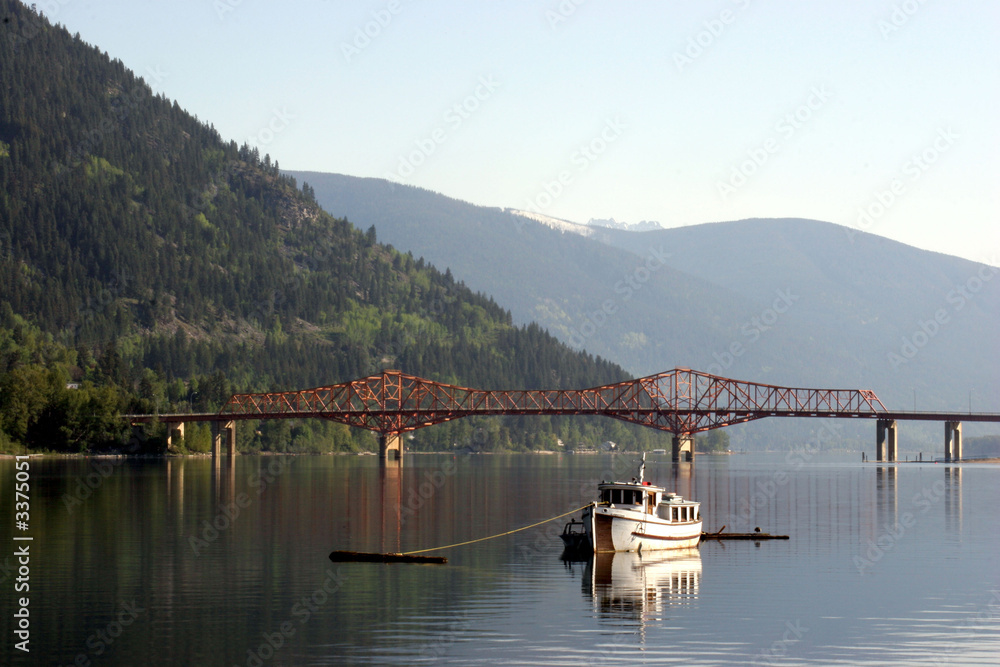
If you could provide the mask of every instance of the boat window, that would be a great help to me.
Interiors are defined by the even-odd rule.
[[[622,490],[618,489],[612,489],[612,504],[622,504]]]
[[[611,501],[610,500],[611,494],[609,489],[604,489],[601,493],[601,501],[606,503]]]
[[[673,506],[672,511],[672,520],[674,521],[678,521],[679,519],[679,508]]]
[[[690,508],[688,507],[684,507],[683,509],[682,516],[684,521],[688,521],[689,519],[689,512]]]

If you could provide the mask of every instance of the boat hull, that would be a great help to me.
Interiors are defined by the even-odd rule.
[[[702,523],[700,519],[695,521],[670,523],[659,519],[655,516],[627,510],[599,506],[591,509],[591,544],[595,553],[686,549],[697,547],[701,539]]]

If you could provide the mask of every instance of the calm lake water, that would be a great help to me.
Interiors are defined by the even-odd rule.
[[[32,459],[30,530],[16,531],[13,518],[14,460],[0,460],[0,490],[3,500],[0,642],[4,664],[61,665],[591,665],[636,664],[997,665],[1000,656],[1000,466],[907,464],[886,466],[801,454],[700,457],[693,466],[651,457],[645,478],[701,501],[706,530],[761,530],[792,536],[787,542],[706,542],[690,553],[566,562],[558,536],[565,519],[511,535],[447,550],[448,565],[330,563],[330,550],[409,551],[471,540],[521,527],[580,507],[590,499],[598,480],[635,475],[632,455],[494,456],[408,455],[403,469],[380,470],[376,456],[238,457],[234,466],[205,459],[158,461]],[[14,535],[30,535],[30,655],[15,650],[16,570]]]

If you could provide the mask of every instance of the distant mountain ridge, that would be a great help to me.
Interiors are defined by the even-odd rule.
[[[351,219],[375,224],[382,239],[419,257],[434,257],[476,291],[487,293],[509,308],[516,323],[538,322],[564,341],[604,357],[613,357],[634,374],[646,374],[676,367],[692,367],[701,363],[703,346],[724,347],[737,333],[735,322],[726,322],[711,311],[715,308],[751,316],[756,309],[735,292],[674,269],[660,259],[670,253],[667,246],[646,248],[639,254],[572,233],[548,221],[535,221],[509,209],[479,207],[410,186],[403,186],[384,180],[288,171],[315,189],[317,200],[328,209],[349,212]],[[595,236],[613,231],[593,228]]]
[[[971,397],[975,410],[1000,410],[1000,282],[993,267],[924,250],[826,222],[798,219],[746,220],[640,232],[528,219],[511,210],[479,207],[424,190],[385,181],[311,172],[288,172],[312,185],[322,206],[346,214],[359,225],[374,224],[382,239],[451,269],[472,288],[489,293],[510,310],[516,321],[537,321],[565,341],[619,362],[638,376],[682,365],[737,378],[794,386],[873,388],[890,407],[928,409],[968,410]]]
[[[611,230],[596,239],[636,253],[656,242],[684,249],[672,256],[672,267],[748,297],[790,290],[798,297],[786,316],[761,338],[761,347],[789,351],[806,344],[814,350],[836,354],[837,366],[855,368],[851,373],[798,373],[802,380],[810,375],[873,380],[882,398],[900,407],[912,406],[915,391],[919,409],[968,409],[969,392],[979,395],[980,409],[1000,409],[1000,281],[997,267],[919,249],[878,236],[826,222],[792,219],[756,219],[725,223],[716,223],[636,234]]]

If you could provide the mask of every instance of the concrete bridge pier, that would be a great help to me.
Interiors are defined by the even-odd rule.
[[[877,431],[876,458],[877,462],[897,462],[897,425],[895,420],[883,419],[877,420]]]
[[[402,462],[404,448],[401,433],[397,432],[384,432],[379,434],[379,454],[380,462],[384,463],[389,462]]]
[[[167,422],[167,437],[166,442],[168,451],[180,441],[184,439],[185,431],[185,422]]]
[[[674,434],[672,441],[672,462],[693,462],[695,453],[694,448],[694,439],[693,435],[684,433],[685,434]]]
[[[221,448],[223,437],[226,441],[227,455],[233,458],[236,454],[236,429],[234,419],[227,421],[212,421],[212,455],[214,459],[218,459],[221,454]]]
[[[962,447],[962,423],[958,421],[945,421],[944,446],[944,456],[946,462],[959,461],[963,458]]]

